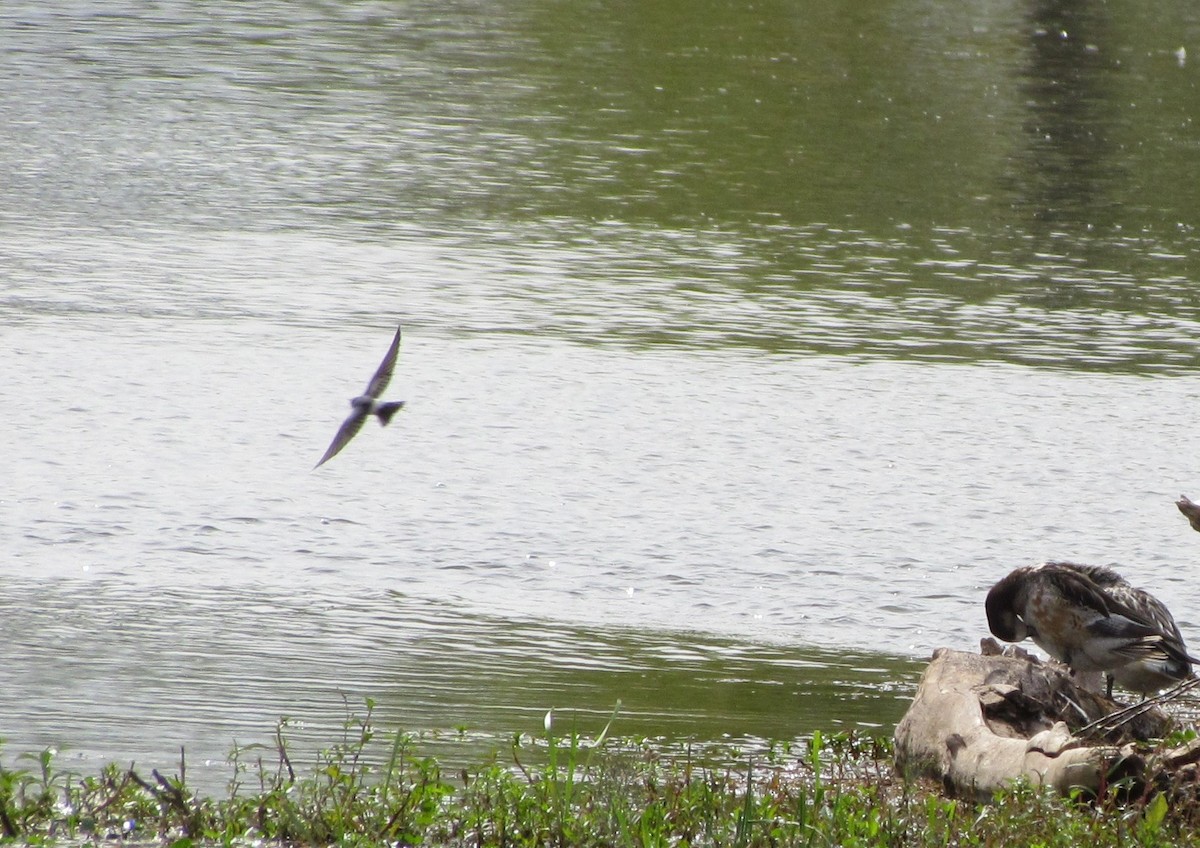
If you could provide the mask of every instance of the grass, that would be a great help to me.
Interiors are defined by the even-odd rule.
[[[453,775],[444,775],[438,761],[418,753],[419,738],[400,732],[377,739],[370,700],[360,714],[348,710],[341,737],[304,766],[296,763],[287,743],[287,720],[277,725],[274,745],[234,749],[229,789],[221,798],[199,797],[187,787],[185,758],[173,776],[110,765],[93,777],[59,771],[52,751],[20,756],[12,768],[0,768],[0,841],[31,845],[100,843],[122,840],[184,848],[201,845],[500,846],[1024,846],[1172,846],[1200,842],[1200,808],[1194,802],[1168,802],[1163,794],[1144,794],[1130,800],[1115,787],[1100,798],[1060,797],[1020,784],[988,804],[946,798],[929,786],[894,774],[889,740],[854,734],[814,737],[801,749],[779,743],[752,757],[713,756],[688,749],[672,755],[643,741],[612,737],[613,720],[594,740],[572,733],[558,735],[548,714],[545,734],[533,746],[518,736],[504,754]]]

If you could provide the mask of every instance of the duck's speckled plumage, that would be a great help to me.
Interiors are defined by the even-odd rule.
[[[1050,562],[1016,569],[990,589],[985,604],[990,630],[1001,640],[1016,642],[1030,637],[1050,655],[1078,671],[1101,671],[1109,676],[1109,689],[1114,680],[1123,687],[1141,693],[1155,692],[1191,676],[1194,659],[1188,655],[1179,629],[1167,608],[1149,592],[1132,586],[1111,568],[1060,562]]]

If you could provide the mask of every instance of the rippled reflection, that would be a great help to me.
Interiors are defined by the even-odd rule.
[[[1005,245],[1006,257],[994,239],[983,257],[977,234],[945,230],[882,241],[859,232],[813,228],[788,234],[792,260],[808,263],[799,272],[774,269],[749,243],[723,233],[675,235],[612,227],[583,241],[539,245],[533,237],[518,250],[487,241],[377,245],[287,235],[192,237],[184,248],[149,233],[135,241],[61,238],[48,265],[43,240],[13,232],[8,248],[14,258],[0,312],[17,323],[39,316],[86,314],[136,315],[160,319],[243,317],[321,324],[390,313],[401,303],[424,324],[452,333],[510,333],[602,345],[754,350],[950,362],[1009,362],[1043,367],[1147,373],[1179,373],[1199,366],[1200,312],[1182,257],[1145,238],[1113,243],[1155,265],[1152,278],[1135,280],[1125,268],[1099,268],[1073,256],[1065,240],[1060,254],[1034,252],[1035,242],[1019,238]],[[1017,255],[1027,260],[1018,266],[1003,264]]]
[[[733,642],[704,635],[617,628],[603,630],[464,614],[453,606],[390,594],[367,596],[282,595],[277,590],[163,589],[143,594],[104,580],[14,584],[9,580],[0,634],[9,691],[20,694],[5,709],[10,745],[61,747],[64,765],[86,771],[112,759],[137,761],[144,767],[175,767],[178,746],[186,751],[189,774],[202,786],[218,788],[233,775],[224,759],[234,745],[271,744],[275,722],[286,715],[297,765],[338,739],[347,711],[363,715],[370,697],[381,731],[423,734],[423,749],[448,753],[447,768],[472,757],[477,764],[494,752],[505,758],[512,733],[538,734],[547,709],[558,708],[559,723],[597,734],[620,701],[614,733],[674,740],[723,738],[751,745],[794,738],[817,728],[875,728],[898,719],[915,673],[915,664],[865,655]]]
[[[1153,372],[1197,366],[1195,199],[1178,166],[1181,139],[1166,127],[1191,90],[1174,84],[1174,53],[1159,83],[1141,58],[1140,37],[1160,46],[1174,39],[1167,14],[1120,19],[1111,10],[1058,4],[898,14],[880,2],[843,16],[814,4],[765,4],[752,15],[730,15],[724,5],[588,16],[595,26],[579,31],[576,14],[532,2],[439,10],[421,3],[398,9],[312,4],[216,4],[203,25],[175,4],[110,4],[103,15],[32,5],[6,7],[11,44],[0,149],[9,176],[3,205],[10,281],[0,308],[18,321],[30,309],[59,308],[74,282],[115,284],[116,300],[77,297],[93,308],[153,311],[200,267],[210,311],[251,282],[279,305],[278,288],[334,291],[355,300],[366,280],[389,280],[396,295],[440,307],[447,326],[549,334],[599,342],[824,352]],[[46,232],[68,249],[44,262]],[[97,228],[107,243],[76,237]]]

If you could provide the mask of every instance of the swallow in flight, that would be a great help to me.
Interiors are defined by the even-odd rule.
[[[393,374],[398,354],[401,337],[401,329],[399,326],[387,353],[369,383],[363,394],[350,400],[353,411],[341,425],[328,449],[314,468],[318,467],[340,452],[351,439],[358,433],[366,419],[371,415],[376,415],[382,425],[387,425],[395,413],[404,405],[404,401],[384,402],[378,400],[379,395],[385,390]]]

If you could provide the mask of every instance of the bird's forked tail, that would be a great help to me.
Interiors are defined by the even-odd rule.
[[[387,425],[398,410],[404,406],[405,401],[390,402],[379,404],[375,412],[379,419],[381,425]]]

